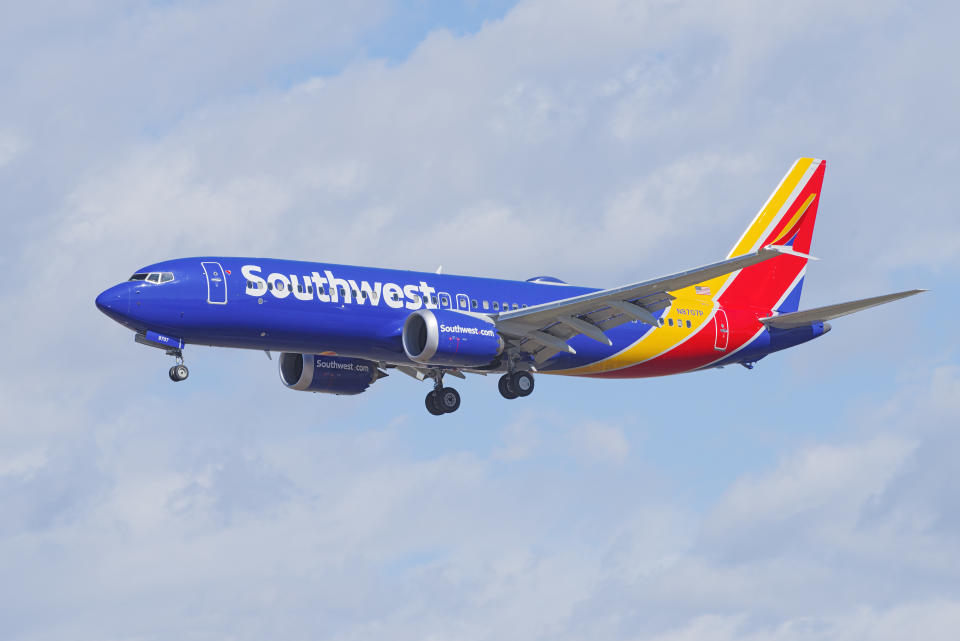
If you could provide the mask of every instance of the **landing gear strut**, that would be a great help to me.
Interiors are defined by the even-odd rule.
[[[189,371],[187,367],[183,362],[182,352],[178,351],[168,351],[167,354],[175,357],[177,361],[175,365],[170,368],[169,373],[169,378],[174,382],[179,382],[187,379],[189,375]]]
[[[444,374],[439,370],[433,374],[435,382],[434,390],[427,394],[425,401],[426,408],[430,414],[437,416],[444,414],[455,412],[460,406],[461,401],[459,393],[453,387],[443,387],[442,379]]]
[[[534,379],[533,375],[526,371],[518,371],[505,374],[498,380],[498,387],[501,394],[504,398],[511,399],[528,396],[533,392],[534,386]]]

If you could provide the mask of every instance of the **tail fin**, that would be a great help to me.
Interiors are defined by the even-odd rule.
[[[826,161],[812,158],[801,158],[795,162],[728,255],[729,259],[754,251],[768,245],[788,246],[803,254],[809,254],[825,169]],[[800,256],[784,255],[744,269],[728,277],[717,290],[717,300],[724,306],[753,308],[787,313],[798,310],[800,296],[807,259]]]

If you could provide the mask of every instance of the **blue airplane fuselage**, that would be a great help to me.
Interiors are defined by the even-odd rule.
[[[578,296],[598,289],[548,282],[516,281],[345,265],[259,258],[201,257],[170,260],[143,267],[137,274],[173,274],[169,282],[125,281],[105,291],[97,299],[97,306],[109,316],[136,332],[155,332],[191,344],[313,354],[325,353],[392,364],[413,364],[403,350],[401,332],[407,317],[418,309],[449,309],[467,313],[490,314]],[[624,351],[651,331],[667,331],[634,321],[608,330],[609,346],[581,334],[568,341],[576,353],[559,352],[536,369],[546,373],[583,367]],[[769,335],[757,337],[745,352],[751,362],[798,342],[787,338],[771,342]],[[813,328],[804,341],[821,334],[824,330]]]

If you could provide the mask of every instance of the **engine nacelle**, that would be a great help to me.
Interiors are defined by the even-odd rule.
[[[287,387],[294,390],[343,395],[354,395],[365,391],[370,384],[382,376],[375,363],[370,361],[345,357],[292,353],[281,353],[279,360],[279,371],[282,382]]]
[[[481,317],[450,310],[436,309],[422,309],[412,313],[405,322],[402,335],[403,348],[408,358],[418,363],[459,367],[475,367],[489,365],[504,350],[504,342],[497,332],[494,323]]]

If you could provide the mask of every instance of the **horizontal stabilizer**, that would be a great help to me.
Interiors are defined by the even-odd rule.
[[[759,319],[769,328],[788,329],[807,326],[813,323],[825,321],[840,317],[869,308],[918,294],[928,290],[917,289],[847,302],[801,311],[767,317]]]

